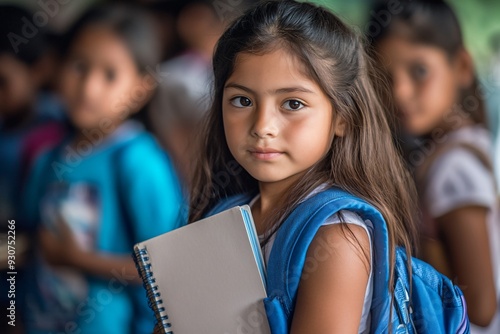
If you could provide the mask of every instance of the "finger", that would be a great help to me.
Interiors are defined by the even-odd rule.
[[[153,334],[163,334],[164,332],[162,328],[159,324],[156,324],[153,331]]]
[[[53,245],[55,241],[56,243],[56,239],[52,232],[51,232],[44,228],[41,228],[39,231],[38,235],[40,244],[41,244],[42,248],[51,247],[49,246]]]
[[[56,223],[58,231],[63,235],[67,235],[67,234],[71,233],[71,231],[66,220],[61,213],[58,213],[57,218],[57,223]]]
[[[76,241],[74,234],[66,220],[63,215],[59,214],[58,216],[57,223],[57,229],[59,233],[60,239],[63,242],[67,244],[75,244],[75,239]]]
[[[39,232],[38,236],[41,250],[45,257],[49,259],[53,257],[54,253],[56,253],[58,248],[59,242],[58,238],[50,231],[46,229],[42,228]]]

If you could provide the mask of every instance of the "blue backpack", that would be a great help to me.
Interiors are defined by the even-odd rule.
[[[389,261],[388,234],[385,221],[379,211],[365,201],[337,188],[331,188],[313,196],[298,205],[279,229],[267,265],[267,297],[264,303],[272,334],[284,334],[289,332],[299,284],[306,258],[307,250],[315,235],[326,219],[341,210],[349,210],[357,213],[364,220],[370,220],[373,225],[373,296],[371,308],[371,322],[370,333],[387,333],[391,324],[392,332],[413,334],[422,333],[470,333],[469,324],[464,296],[458,287],[428,264],[415,258],[411,258],[412,276],[411,290],[405,249],[401,247],[396,248],[396,262],[394,276],[394,295],[391,314],[391,297],[389,291]],[[252,196],[242,194],[225,199],[210,211],[210,215],[238,205],[248,204]]]

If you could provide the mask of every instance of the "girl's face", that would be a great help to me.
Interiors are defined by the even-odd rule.
[[[7,118],[14,116],[20,112],[24,112],[27,107],[33,102],[36,94],[37,85],[34,70],[24,63],[18,60],[14,57],[8,54],[0,54],[0,118],[4,117]]]
[[[72,47],[62,69],[60,85],[60,89],[68,108],[69,116],[75,126],[80,129],[87,129],[96,128],[105,124],[117,124],[139,108],[136,107],[140,101],[134,101],[134,92],[141,90],[141,77],[133,58],[126,46],[112,31],[103,27],[96,26],[87,28],[80,33],[72,43]]]
[[[330,148],[334,134],[332,105],[329,99],[317,83],[307,77],[304,73],[302,65],[285,51],[280,49],[263,55],[241,54],[237,56],[234,71],[226,82],[223,94],[223,120],[227,144],[232,154],[241,166],[260,183],[276,183],[289,184],[295,180],[324,156]]]
[[[434,129],[440,127],[446,128],[446,115],[451,112],[459,94],[459,80],[457,66],[447,55],[444,51],[436,47],[413,43],[401,37],[388,37],[381,42],[378,49],[382,60],[392,79],[393,94],[400,114],[403,126],[410,134],[418,136],[428,134]]]

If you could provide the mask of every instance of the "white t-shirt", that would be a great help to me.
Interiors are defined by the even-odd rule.
[[[158,92],[151,98],[150,109],[151,124],[156,133],[161,132],[169,132],[172,128],[177,126],[183,122],[187,122],[191,123],[199,121],[208,110],[210,106],[210,87],[213,80],[211,70],[211,63],[205,59],[200,55],[193,52],[185,53],[162,64],[160,68],[160,76],[158,79]]]
[[[488,228],[492,258],[498,296],[500,292],[500,220],[495,181],[493,174],[472,151],[464,147],[457,146],[443,153],[443,155],[437,158],[429,170],[424,201],[427,211],[431,217],[436,218],[459,208],[470,205],[478,205],[489,209],[488,216]],[[491,139],[487,130],[479,126],[469,126],[457,130],[449,134],[449,142],[455,141],[464,142],[473,145],[490,157],[492,150]],[[484,329],[474,326],[470,329],[472,333],[490,334],[500,334],[500,307],[498,311],[495,318],[488,328]]]
[[[362,315],[358,332],[360,334],[366,334],[370,332],[370,313],[373,291],[373,280],[372,276],[373,268],[372,236],[373,226],[369,220],[363,221],[359,215],[351,211],[345,210],[340,211],[344,222],[360,226],[364,228],[368,235],[370,243],[370,272],[365,293]],[[265,264],[267,265],[272,248],[276,237],[276,232],[270,238],[267,244],[262,248]],[[340,214],[334,214],[321,225],[323,226],[341,223]],[[321,186],[316,189],[303,200],[305,200],[322,190],[325,188]],[[259,197],[259,194],[249,204],[251,208],[255,202]],[[258,236],[262,240],[264,236]]]

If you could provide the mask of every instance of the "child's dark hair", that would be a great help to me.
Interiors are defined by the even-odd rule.
[[[4,53],[12,56],[24,63],[31,66],[39,60],[48,49],[49,45],[45,29],[37,26],[32,21],[33,15],[28,11],[20,7],[13,5],[0,5],[0,54]]]
[[[109,29],[115,33],[125,43],[132,55],[138,68],[141,72],[145,72],[147,68],[154,68],[160,61],[160,53],[157,33],[155,29],[154,24],[148,14],[147,14],[138,7],[127,5],[106,5],[92,8],[88,11],[74,24],[65,37],[61,47],[61,51],[63,58],[70,52],[70,48],[76,37],[83,31],[90,26],[101,26]]]
[[[265,54],[279,48],[284,48],[304,65],[310,78],[318,83],[330,99],[335,113],[346,122],[345,135],[334,139],[326,156],[309,169],[301,179],[288,190],[279,206],[266,220],[267,226],[272,226],[271,232],[276,231],[299,202],[314,189],[324,184],[340,187],[366,200],[380,210],[387,222],[391,248],[390,259],[394,259],[395,245],[404,245],[410,252],[415,246],[414,208],[415,188],[392,141],[390,128],[385,111],[374,88],[384,86],[376,72],[360,38],[338,18],[326,9],[311,4],[292,1],[268,1],[260,4],[247,12],[230,26],[219,40],[213,59],[214,81],[214,99],[200,143],[199,161],[195,171],[191,193],[189,222],[193,222],[203,217],[217,201],[234,194],[258,191],[258,182],[239,166],[230,152],[225,138],[222,117],[222,100],[224,85],[234,69],[238,55],[242,53]]]
[[[388,24],[382,24],[376,34],[369,36],[372,44],[376,46],[376,44],[385,38],[392,36],[400,36],[414,43],[436,47],[444,51],[451,61],[464,47],[463,37],[459,22],[452,8],[444,0],[402,0],[398,11],[387,20]],[[485,108],[477,77],[475,75],[473,83],[461,92],[460,101],[457,101],[464,111],[469,114],[475,123],[485,125],[487,124]],[[378,13],[387,9],[387,2],[379,2],[371,12]]]

